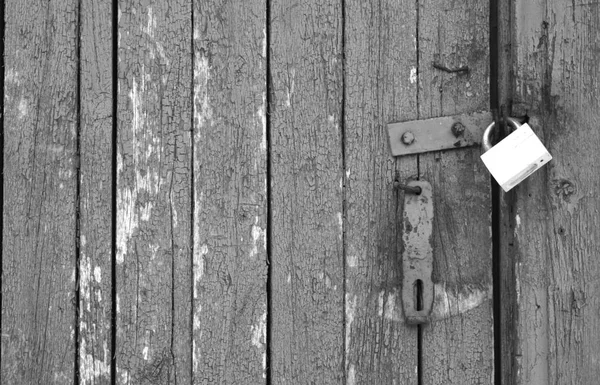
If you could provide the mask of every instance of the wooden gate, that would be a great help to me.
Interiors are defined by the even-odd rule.
[[[1,384],[596,384],[600,373],[600,301],[592,294],[600,291],[599,176],[594,164],[600,160],[598,50],[600,15],[597,3],[550,0],[476,1],[409,0],[263,1],[190,0],[80,1],[5,0],[2,7],[3,103],[1,147],[3,152],[1,368]],[[506,195],[493,184],[474,147],[392,158],[386,128],[388,123],[491,110],[498,121],[510,115],[528,120],[555,160]],[[403,193],[392,186],[416,177],[432,183],[434,200],[434,306],[431,324],[407,326],[401,309]]]

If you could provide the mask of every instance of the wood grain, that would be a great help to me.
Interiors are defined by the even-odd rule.
[[[116,381],[120,384],[191,383],[191,298],[191,177],[191,70],[191,2],[182,0],[166,2],[141,0],[121,3],[119,7],[118,88],[117,215],[117,316]]]
[[[345,38],[346,69],[345,88],[345,174],[344,178],[346,205],[345,232],[346,287],[345,300],[346,326],[345,355],[347,384],[368,384],[417,383],[417,328],[405,326],[402,309],[401,288],[402,284],[401,233],[403,195],[392,187],[396,178],[403,182],[418,175],[416,156],[397,158],[391,156],[387,131],[387,123],[417,119],[417,54],[415,42],[417,31],[417,10],[413,1],[384,1],[378,3],[352,0],[346,1]]]
[[[2,270],[2,320],[1,383],[6,384],[68,384],[74,381],[76,286],[76,192],[78,168],[77,149],[77,29],[78,6],[76,1],[28,2],[11,0],[5,2],[5,21],[4,160]]]
[[[434,279],[435,287],[434,314],[435,321],[423,327],[422,358],[423,384],[470,383],[492,383],[494,367],[492,303],[492,267],[491,200],[489,175],[479,158],[480,148],[472,148],[425,154],[419,157],[420,177],[432,183],[434,198]],[[485,110],[489,110],[489,42],[489,6],[487,2],[471,1],[449,3],[437,0],[420,0],[419,5],[418,36],[419,66],[418,71],[419,98],[419,119]],[[468,73],[448,73],[434,67],[433,62],[448,68],[469,67]]]
[[[344,303],[343,212],[342,109],[343,84],[342,79],[342,2],[301,1],[293,4],[282,0],[275,0],[270,3],[270,66],[272,87],[271,124],[271,195],[272,215],[271,296],[272,314],[270,350],[271,366],[271,382],[278,384],[309,384],[316,383],[339,384],[344,382]]]
[[[600,375],[600,340],[598,314],[600,302],[596,295],[600,290],[600,264],[597,257],[600,251],[598,223],[600,205],[597,196],[600,180],[596,167],[600,159],[597,149],[600,142],[597,80],[599,76],[597,42],[600,37],[600,9],[593,2],[515,1],[513,42],[514,72],[513,95],[514,105],[528,116],[530,124],[554,157],[550,163],[515,188],[513,195],[506,197],[505,221],[514,234],[511,244],[505,245],[503,258],[513,261],[515,273],[516,331],[512,338],[516,338],[516,349],[510,363],[516,384],[596,384]]]
[[[194,1],[194,284],[194,381],[198,384],[265,384],[267,373],[266,335],[267,331],[267,182],[266,47],[266,3],[258,0],[242,2],[212,1]]]
[[[97,2],[85,0],[81,3],[81,15],[79,32],[80,50],[80,184],[79,209],[80,215],[79,306],[79,376],[81,384],[91,384],[106,385],[110,384],[112,332],[111,328],[112,310],[112,262],[111,258],[112,242],[112,164],[113,104],[113,74],[112,61],[113,57],[112,36],[112,5],[108,2]]]

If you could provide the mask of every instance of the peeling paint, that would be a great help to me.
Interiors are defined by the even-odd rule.
[[[259,242],[260,244],[262,241],[262,248],[266,250],[266,231],[259,226],[258,225],[260,217],[256,215],[255,223],[252,227],[251,233],[253,241],[253,246],[250,252],[250,258],[255,258],[258,253]]]
[[[354,254],[350,254],[352,255],[348,255],[347,259],[347,263],[349,267],[353,268],[357,266],[358,264],[358,257]]]
[[[402,310],[400,306],[396,306],[398,295],[397,291],[395,289],[391,291],[382,291],[379,293],[378,312],[379,316],[385,319],[396,322],[400,322],[404,320],[403,314]]]
[[[339,212],[335,215],[337,215],[337,219],[339,228],[339,239],[342,239],[343,237],[343,216],[341,212]]]
[[[89,313],[91,310],[90,286],[91,278],[91,265],[90,260],[85,254],[83,250],[81,250],[81,255],[79,267],[80,271],[80,301],[85,304],[86,309]],[[82,237],[84,241],[85,244],[85,237]]]
[[[262,51],[262,57],[265,58],[267,57],[267,37],[266,28],[263,28],[263,32]]]
[[[94,267],[94,278],[96,282],[100,283],[101,281],[101,268],[99,266],[95,266],[97,267]]]
[[[194,330],[198,330],[202,327],[201,326],[200,314],[202,310],[202,306],[200,305],[198,305],[195,312],[194,311],[193,322],[193,328]]]
[[[194,261],[193,259],[194,267],[194,286],[193,288],[194,292],[194,296],[195,300],[198,297],[197,286],[198,283],[202,278],[204,274],[204,266],[205,262],[204,259],[208,252],[208,247],[206,244],[202,244],[199,248],[194,248]]]
[[[346,330],[345,341],[346,347],[350,346],[352,325],[355,315],[357,303],[357,296],[346,292],[345,299],[345,308]]]
[[[263,378],[266,378],[266,323],[267,313],[266,308],[264,312],[260,317],[257,324],[251,326],[252,337],[251,339],[252,345],[262,351],[262,360]]]
[[[147,16],[148,14],[148,20],[146,28],[142,27],[142,31],[149,35],[150,37],[154,38],[154,32],[156,28],[156,19],[153,15],[153,11],[152,7],[148,7],[148,11]]]
[[[263,95],[263,101],[261,106],[257,111],[256,115],[261,126],[262,132],[261,140],[260,145],[260,150],[262,154],[266,153],[267,145],[267,131],[266,108],[266,91]],[[257,161],[262,158],[261,157],[257,157]]]
[[[432,319],[444,319],[464,313],[474,309],[480,306],[487,301],[491,300],[492,287],[490,287],[485,290],[474,288],[463,288],[459,291],[447,291],[445,285],[439,284],[435,284],[434,290],[435,296],[432,314]]]
[[[292,68],[289,71],[289,82],[288,86],[287,93],[286,107],[291,107],[292,100],[294,92],[295,84],[295,70],[296,69]]]
[[[516,222],[516,226],[517,230],[519,228],[521,224],[521,220],[519,215],[517,214],[515,218]]]
[[[24,98],[22,98],[19,103],[18,107],[19,113],[19,117],[22,118],[26,117],[28,114],[28,104],[26,99]]]
[[[149,164],[149,159],[153,154],[152,150],[160,148],[161,139],[157,137],[146,138],[148,131],[146,127],[146,113],[143,108],[143,100],[142,96],[146,89],[146,76],[143,65],[139,82],[133,77],[132,88],[129,95],[132,107],[132,120],[131,124],[133,153],[131,161],[135,168],[135,179],[131,185],[126,185],[120,188],[117,194],[117,225],[119,229],[117,236],[117,253],[116,257],[118,265],[123,263],[128,251],[128,243],[135,231],[139,226],[139,221],[149,221],[154,204],[150,199],[145,200],[142,205],[137,196],[142,192],[152,195],[159,192],[160,180],[157,170],[141,170],[136,166]],[[123,171],[123,154],[117,154],[117,174],[120,178]],[[155,146],[147,146],[149,141],[155,144]],[[140,136],[144,137],[141,141]]]
[[[210,78],[210,68],[208,59],[204,54],[196,55],[194,69],[194,119],[198,128],[197,133],[198,139],[200,139],[203,132],[199,129],[206,127],[207,123],[212,123],[213,117],[213,113],[212,108],[209,103],[208,88],[208,82]]]
[[[352,364],[350,364],[347,373],[347,382],[346,380],[347,385],[355,385],[356,381],[355,380],[355,366]]]
[[[104,360],[100,360],[87,353],[87,342],[85,338],[82,338],[80,344],[79,352],[80,364],[80,380],[82,385],[97,383],[99,379],[103,379],[110,380],[110,353],[105,342],[103,345],[104,355]]]
[[[19,73],[16,71],[12,69],[8,69],[6,70],[5,81],[7,83],[13,83],[16,85],[20,85]]]
[[[417,82],[417,71],[416,67],[412,67],[414,68],[411,68],[410,73],[409,80],[411,84],[413,84]]]

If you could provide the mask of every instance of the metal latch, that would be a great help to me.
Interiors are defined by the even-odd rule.
[[[484,129],[493,121],[492,113],[488,112],[478,112],[474,113],[397,123],[387,124],[391,150],[393,156],[400,156],[435,151],[466,147],[481,144]]]
[[[434,213],[432,187],[427,181],[409,181],[406,186],[400,186],[404,190],[403,231],[402,239],[404,248],[402,254],[403,279],[402,296],[403,307],[405,318],[407,324],[419,324],[428,323],[433,306],[434,294],[434,286],[432,280],[433,258],[433,217]]]

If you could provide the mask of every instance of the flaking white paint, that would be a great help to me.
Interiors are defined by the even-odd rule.
[[[262,360],[263,378],[266,378],[266,326],[267,310],[265,309],[263,313],[260,317],[257,323],[251,326],[251,339],[252,345],[262,351]]]
[[[415,67],[411,68],[409,78],[410,83],[413,84],[417,82],[417,69],[418,68]]]
[[[193,288],[194,292],[194,296],[195,300],[198,296],[197,285],[202,278],[204,274],[205,261],[205,257],[208,253],[208,248],[207,244],[203,244],[199,247],[194,249],[194,286]]]
[[[266,230],[262,229],[258,224],[261,216],[256,216],[254,225],[252,226],[251,233],[252,238],[253,242],[252,244],[252,248],[250,252],[250,257],[251,259],[255,258],[258,253],[259,245],[262,249],[266,249]]]
[[[354,320],[356,310],[357,302],[357,296],[346,292],[345,299],[345,319],[346,323],[345,340],[346,347],[350,347],[351,337],[351,330],[352,324]]]
[[[80,383],[83,385],[96,383],[101,379],[110,380],[110,355],[105,342],[104,345],[104,360],[100,360],[89,354],[87,354],[87,342],[85,338],[82,338],[80,342],[79,353],[80,364],[79,369]]]
[[[291,107],[292,100],[294,92],[295,84],[295,68],[291,68],[289,71],[289,82],[288,86],[287,93],[286,107]]]
[[[261,106],[258,110],[256,114],[257,117],[262,130],[261,135],[260,149],[261,155],[266,153],[267,145],[267,131],[266,108],[266,91],[263,94],[263,101]],[[257,162],[263,158],[259,155],[256,159]]]
[[[453,290],[449,292],[443,284],[435,284],[434,289],[435,296],[432,314],[432,318],[437,319],[443,319],[458,315],[467,312],[480,306],[485,302],[491,300],[492,287],[483,290],[476,288],[463,287],[460,291]]]
[[[356,382],[355,377],[355,366],[352,364],[350,364],[347,373],[347,382],[346,380],[347,385],[355,385]]]
[[[21,99],[18,106],[19,113],[19,117],[22,118],[26,117],[28,114],[28,104],[26,99],[25,98],[21,98]]]
[[[353,268],[357,266],[358,264],[358,258],[355,254],[351,254],[347,256],[347,262],[349,267]]]

